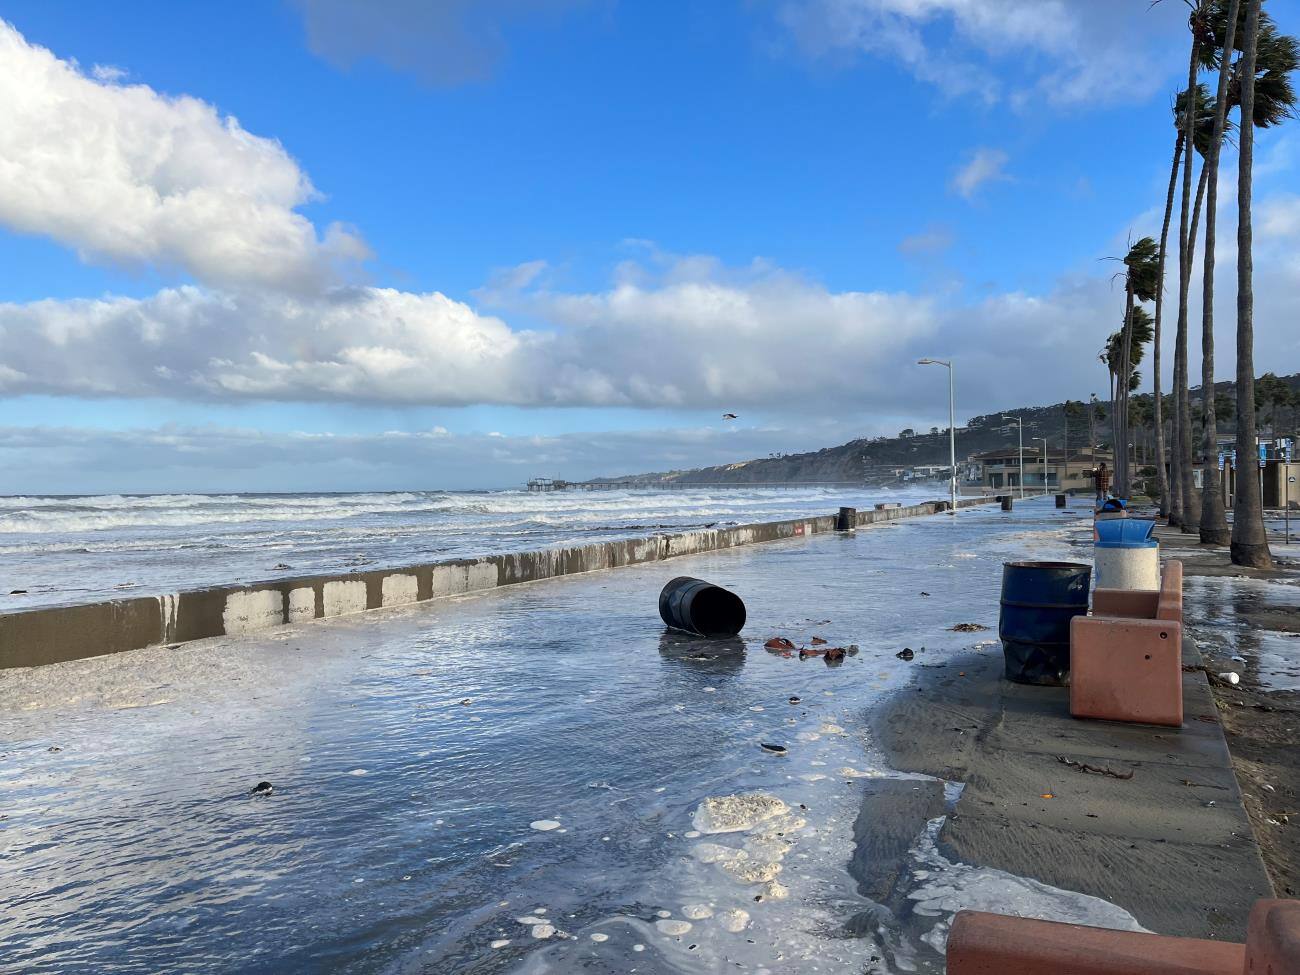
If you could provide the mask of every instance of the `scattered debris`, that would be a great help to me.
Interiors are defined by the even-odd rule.
[[[797,705],[801,702],[801,698],[797,696],[791,696],[789,699],[789,703],[792,705]]]
[[[827,641],[819,636],[813,636],[810,641],[813,646],[825,645],[829,641]]]
[[[902,651],[898,652],[895,656],[899,659],[910,662],[914,659],[915,655],[913,650],[909,647],[905,647]]]
[[[788,749],[784,745],[772,743],[760,743],[761,749],[772,754],[783,755],[788,754]]]
[[[1134,778],[1135,770],[1131,769],[1126,773],[1117,772],[1108,767],[1100,767],[1076,761],[1065,756],[1058,756],[1059,762],[1082,773],[1097,774],[1121,780],[1128,780]]]
[[[1240,676],[1235,672],[1223,672],[1218,675],[1220,679],[1230,685],[1234,686],[1240,684]]]
[[[801,660],[815,656],[821,656],[824,652],[821,650],[817,650],[805,648],[800,648],[798,656]]]
[[[273,568],[273,570],[288,570],[294,567],[290,565],[285,563],[277,563]]]
[[[467,706],[472,704],[472,698],[465,698],[460,701],[461,706]]]
[[[824,653],[823,657],[824,661],[828,664],[840,663],[846,658],[846,650],[843,648],[828,648]]]
[[[783,637],[773,637],[764,644],[765,649],[776,651],[791,651],[795,649],[794,643],[788,639]]]
[[[1051,792],[1040,794],[1040,798],[1045,799],[1054,799],[1055,795]]]
[[[59,746],[55,746],[51,745],[47,750],[48,752],[53,753],[57,753],[62,751],[62,748]]]
[[[16,590],[11,590],[10,595],[27,594],[27,590],[19,589],[14,589]]]
[[[928,597],[931,595],[929,592],[921,591],[920,596],[924,597]]]
[[[273,792],[273,785],[268,781],[260,781],[251,789],[251,794],[255,796],[270,796]]]
[[[960,623],[950,628],[951,632],[978,632],[985,631],[989,628],[984,625],[976,623]]]

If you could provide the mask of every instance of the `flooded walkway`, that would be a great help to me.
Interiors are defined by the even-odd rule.
[[[4,798],[0,953],[23,972],[294,971],[485,973],[510,972],[938,972],[947,913],[945,871],[963,871],[918,839],[931,890],[916,895],[934,929],[883,940],[848,924],[874,910],[849,873],[864,779],[891,775],[869,738],[870,713],[891,693],[906,690],[917,670],[973,653],[993,653],[1002,560],[1078,556],[1070,537],[1087,537],[1083,514],[1025,502],[1013,514],[977,509],[815,539],[738,549],[280,629],[264,637],[205,641],[0,674],[0,788]],[[742,640],[720,653],[664,631],[655,609],[660,586],[676,574],[698,575],[742,594],[751,615]],[[1037,885],[1065,917],[1135,927],[1119,907]],[[839,666],[764,651],[772,635],[859,648]],[[742,832],[701,804],[736,794],[768,796],[745,806]],[[985,633],[952,633],[956,623],[983,623]],[[268,797],[249,793],[263,779],[275,787]]]

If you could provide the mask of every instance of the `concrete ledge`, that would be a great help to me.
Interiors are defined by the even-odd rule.
[[[804,537],[835,531],[836,516],[830,515],[726,528],[658,535],[571,547],[449,561],[342,575],[302,577],[76,606],[55,606],[0,615],[0,669],[41,665],[164,644],[254,632],[278,626],[573,574],[638,564],[746,545]],[[858,528],[904,518],[925,516],[948,510],[948,501],[936,501],[857,513]],[[994,499],[959,499],[958,508],[990,503]]]
[[[1241,975],[1245,970],[1246,952],[1245,945],[1111,930],[963,910],[954,919],[947,950],[947,975],[1144,975]]]

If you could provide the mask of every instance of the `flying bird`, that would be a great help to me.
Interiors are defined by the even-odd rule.
[[[734,420],[739,419],[737,415],[733,413],[722,413],[722,419],[727,420]]]

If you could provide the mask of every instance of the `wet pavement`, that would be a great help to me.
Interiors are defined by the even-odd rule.
[[[872,972],[939,971],[950,870],[976,885],[985,881],[918,842],[917,857],[931,864],[914,897],[934,917],[934,930],[891,941],[845,926],[873,908],[849,873],[864,782],[892,775],[868,736],[870,713],[917,672],[970,653],[993,653],[1002,560],[1078,558],[1087,511],[1056,512],[1047,501],[881,525],[852,534],[754,546],[281,629],[259,638],[219,639],[0,674],[0,791],[6,885],[0,895],[0,957],[23,972],[284,971],[409,972]],[[742,640],[720,647],[666,634],[655,609],[660,586],[685,573],[734,589],[750,610]],[[724,832],[698,811],[707,798],[753,793],[779,800],[752,829]],[[1049,910],[1126,927],[1135,922],[1119,908],[1044,886]],[[763,650],[772,635],[859,648],[838,666]],[[992,628],[986,633],[950,632],[967,621]],[[264,779],[275,787],[268,797],[249,794]],[[950,805],[961,784],[943,790]]]

